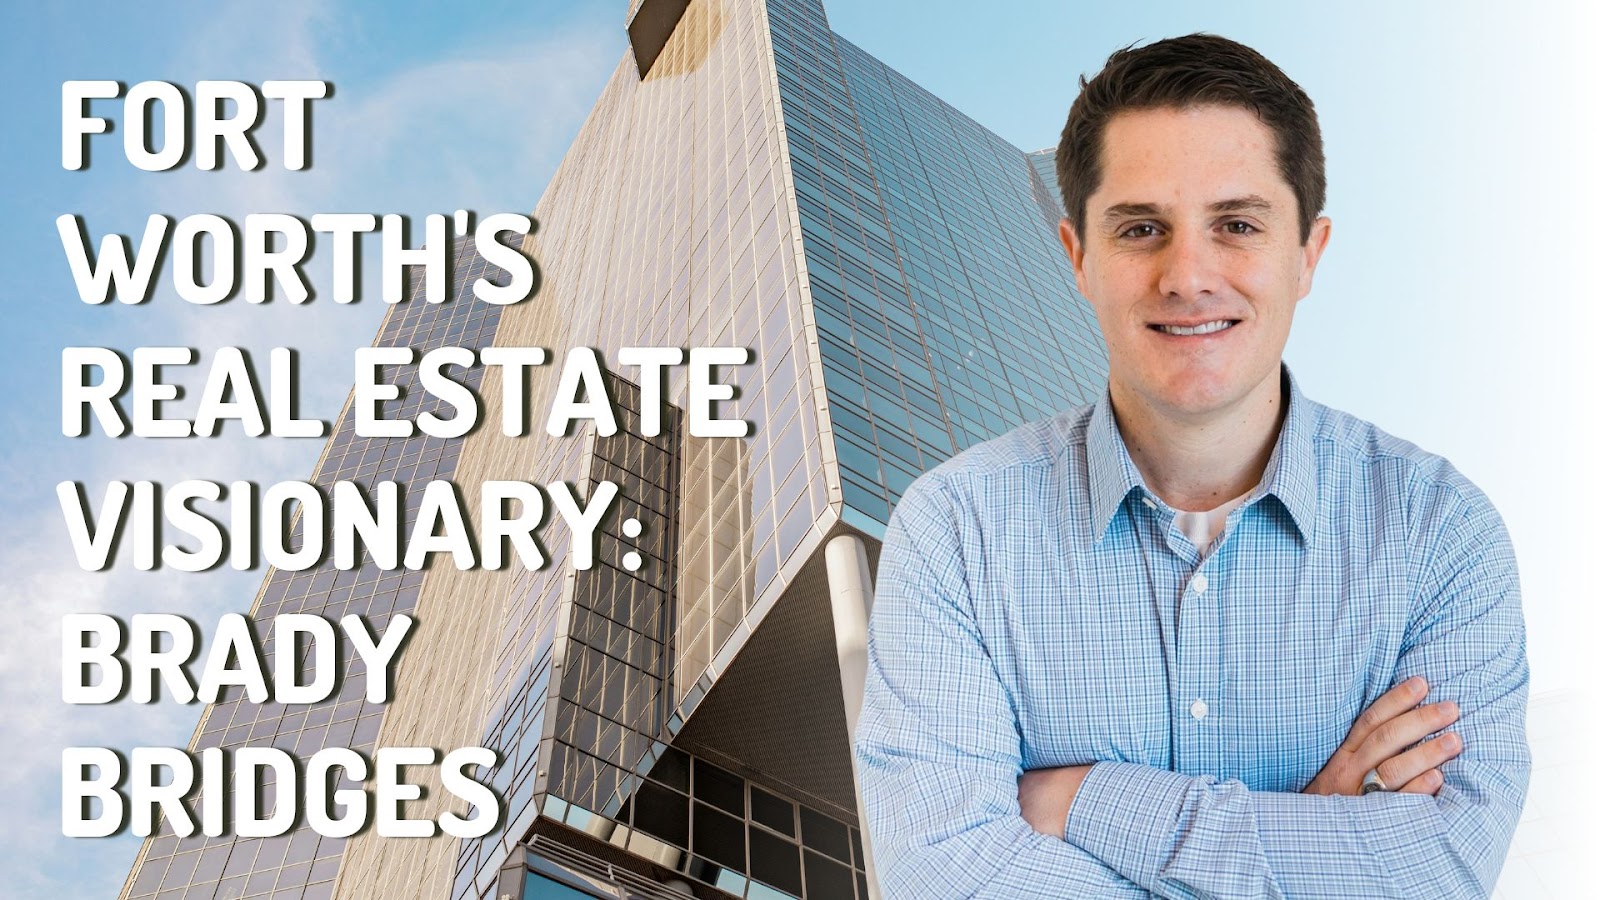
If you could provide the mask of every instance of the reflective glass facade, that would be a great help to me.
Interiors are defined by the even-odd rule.
[[[311,900],[330,897],[344,848],[345,840],[320,836],[305,825],[275,838],[175,837],[165,824],[143,845],[121,896],[128,899],[275,897]],[[363,662],[345,645],[346,675],[337,694],[323,703],[308,705],[255,704],[244,700],[239,688],[226,688],[220,700],[205,711],[190,747],[195,752],[211,747],[274,746],[303,759],[325,747],[347,747],[371,754],[387,707],[366,701]],[[266,653],[272,653],[270,617],[292,613],[316,614],[336,619],[348,614],[362,615],[374,631],[382,631],[394,613],[413,613],[424,577],[424,571],[380,571],[369,559],[359,568],[340,572],[328,559],[323,565],[299,572],[268,571],[252,612]],[[504,273],[478,255],[470,238],[457,243],[451,274],[454,300],[439,305],[409,300],[388,309],[373,346],[412,347],[419,352],[446,346],[484,347],[490,344],[503,308],[471,300],[470,286],[481,276],[503,284]],[[406,439],[357,437],[348,407],[340,416],[311,480],[325,489],[337,481],[353,481],[369,491],[380,480],[412,485],[454,477],[462,441],[417,435]],[[404,366],[384,378],[402,389],[401,399],[383,404],[383,418],[412,420],[428,411],[448,412],[448,407],[419,388],[416,366]],[[422,271],[414,268],[406,297],[422,297]],[[412,492],[406,503],[407,529],[420,504],[421,490]],[[473,370],[460,380],[477,390],[481,370]]]
[[[565,649],[559,689],[550,691],[547,702],[556,712],[548,763],[548,791],[586,808],[615,812],[632,792],[626,773],[651,751],[652,740],[664,731],[668,698],[663,690],[667,649],[672,639],[668,619],[676,517],[672,499],[676,487],[679,416],[676,408],[663,409],[663,434],[649,438],[637,435],[639,390],[614,377],[610,396],[623,415],[618,433],[608,437],[590,436],[588,486],[607,479],[619,485],[618,511],[602,527],[596,566],[573,575]],[[650,526],[637,540],[627,538],[620,525],[630,519]],[[630,571],[622,559],[629,550],[640,554],[639,567]]]
[[[453,478],[469,502],[484,479],[621,485],[619,511],[604,522],[594,569],[574,571],[564,527],[540,532],[550,563],[537,570],[459,571],[445,564],[419,576],[386,575],[420,623],[401,658],[394,701],[383,711],[356,705],[336,723],[354,746],[489,746],[500,760],[487,776],[506,807],[498,828],[482,839],[315,841],[315,834],[259,843],[302,873],[246,878],[286,897],[668,896],[643,886],[676,881],[700,898],[865,898],[867,869],[855,807],[823,544],[843,534],[875,542],[900,494],[919,473],[982,439],[1088,399],[1104,388],[1105,351],[1054,235],[1060,212],[1037,159],[1013,147],[832,32],[817,0],[694,0],[629,3],[629,21],[661,21],[643,77],[631,55],[622,59],[534,214],[541,226],[525,245],[544,275],[538,296],[498,312],[495,345],[548,347],[555,358],[524,385],[535,434],[511,438],[488,426],[448,446],[450,468],[420,469],[409,457],[334,437],[327,458],[372,464],[360,477]],[[684,428],[685,366],[667,370],[661,435],[640,433],[638,371],[614,362],[630,346],[746,346],[751,364],[718,372],[739,394],[724,409],[751,423],[747,438],[695,439]],[[606,389],[621,412],[617,434],[547,438],[539,427],[569,347],[595,347],[611,365]],[[432,817],[451,801],[428,772],[416,774],[429,797],[408,807],[408,817]],[[497,422],[507,391],[498,368],[483,376],[484,422]],[[341,576],[302,590],[318,609],[349,601]],[[271,740],[289,719],[309,721],[315,710],[272,713],[271,735],[250,725],[227,740]],[[255,710],[224,702],[205,720],[228,723]],[[303,608],[284,604],[270,577],[260,614]],[[154,842],[147,855],[165,867],[177,843]],[[389,322],[379,341],[419,339]]]
[[[1027,155],[1034,172],[1033,187],[1037,201],[1053,225],[1065,216],[1056,173],[1056,148],[1052,147],[1032,152]]]
[[[969,446],[1020,424],[1090,400],[1104,386],[1104,346],[1090,310],[1072,288],[1072,272],[1054,235],[1060,204],[1036,189],[1037,174],[1028,156],[828,29],[819,0],[771,0],[773,44],[829,402],[848,510],[867,518],[845,517],[869,531],[884,524],[896,500],[917,474]]]
[[[764,9],[752,2],[694,0],[643,80],[631,59],[622,60],[535,212],[541,226],[529,247],[544,275],[537,298],[506,310],[497,344],[595,348],[611,361],[624,346],[741,346],[751,349],[752,365],[720,374],[739,388],[737,414],[752,424],[745,440],[698,441],[683,435],[680,448],[645,441],[657,459],[631,471],[647,492],[670,486],[674,500],[668,510],[637,494],[644,534],[625,543],[648,558],[636,577],[602,560],[603,571],[570,573],[563,530],[550,531],[548,567],[481,577],[447,571],[431,573],[422,606],[471,593],[497,607],[481,624],[451,622],[416,635],[400,673],[481,646],[477,693],[390,713],[387,728],[437,746],[483,744],[503,757],[492,778],[508,807],[502,828],[483,839],[454,844],[357,839],[340,880],[340,895],[379,896],[422,871],[433,895],[478,896],[491,888],[507,847],[533,829],[546,793],[598,814],[617,811],[686,720],[732,655],[820,542],[839,489],[828,482],[831,458],[818,415],[821,392],[805,320],[797,220],[787,182]],[[592,439],[507,438],[486,428],[468,439],[460,481],[486,477],[581,482],[614,466],[618,447],[644,438]],[[555,379],[540,372],[530,382],[529,408],[547,410]],[[664,397],[681,406],[686,369],[670,369]],[[659,642],[648,620],[665,602],[667,640]],[[496,373],[489,374],[485,394],[497,396]],[[613,365],[622,380],[638,373]],[[451,583],[483,585],[458,592]]]
[[[847,526],[873,537],[915,475],[975,442],[1088,399],[1103,389],[1105,354],[1089,309],[1071,289],[1071,272],[1054,236],[1060,208],[1029,157],[836,35],[816,2],[699,2],[690,6],[643,80],[624,59],[536,213],[543,224],[533,248],[548,273],[542,300],[556,310],[538,333],[554,345],[735,344],[753,348],[753,370],[739,371],[740,411],[754,426],[749,440],[676,438],[676,489],[652,525],[677,551],[635,576],[579,573],[564,589],[552,575],[524,590],[502,646],[533,646],[532,681],[499,673],[494,682],[518,685],[491,715],[490,746],[523,748],[534,721],[550,736],[532,752],[529,773],[504,777],[514,797],[503,839],[556,823],[649,862],[646,869],[740,897],[865,897],[864,861],[857,852],[833,857],[753,817],[758,799],[838,827],[859,845],[848,800],[810,783],[761,782],[674,747],[674,739],[718,686],[774,607],[795,590],[825,535]],[[465,841],[452,894],[472,898],[491,890],[503,843]],[[725,786],[722,806],[691,790],[691,773],[705,770]],[[572,478],[602,466],[598,444],[570,461]],[[836,670],[786,673],[837,685]],[[654,622],[662,609],[672,627],[655,643]],[[511,311],[502,342],[524,313]],[[845,754],[843,742],[814,752]],[[531,775],[535,801],[522,800]],[[647,495],[664,482],[647,476]]]

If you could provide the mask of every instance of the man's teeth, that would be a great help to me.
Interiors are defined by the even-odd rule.
[[[1224,330],[1235,324],[1233,320],[1219,320],[1191,327],[1171,325],[1155,325],[1157,329],[1165,333],[1182,336],[1208,334]]]

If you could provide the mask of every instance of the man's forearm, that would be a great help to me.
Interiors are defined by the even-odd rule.
[[[1104,763],[1095,765],[1075,799],[1067,822],[1066,838],[1144,888],[1162,896],[1275,897],[1339,896],[1348,897],[1487,896],[1492,890],[1525,788],[1525,770],[1515,779],[1476,778],[1468,790],[1447,783],[1438,796],[1387,794],[1351,797],[1251,791],[1244,785],[1124,763]]]
[[[1082,849],[1034,830],[1017,814],[1014,802],[989,786],[1005,784],[967,761],[962,767],[929,759],[914,760],[874,747],[870,737],[859,746],[860,760],[873,774],[864,784],[879,881],[885,898],[963,897],[1014,900],[1072,897],[1148,898],[1148,893]]]

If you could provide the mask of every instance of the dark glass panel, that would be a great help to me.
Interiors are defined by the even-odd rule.
[[[799,897],[802,893],[801,870],[798,847],[780,838],[758,830],[751,830],[749,837],[751,877]]]
[[[694,795],[696,799],[710,803],[743,819],[745,813],[744,794],[744,780],[697,757],[694,761]]]
[[[691,849],[696,854],[741,872],[745,871],[745,831],[744,822],[698,802],[694,806],[694,845]]]
[[[831,900],[848,900],[853,894],[852,871],[847,867],[807,849],[804,854],[804,863],[807,897]]]
[[[647,782],[640,786],[636,799],[635,828],[681,847],[688,847],[689,823],[689,802],[687,797]]]
[[[752,784],[751,789],[751,819],[760,824],[794,838],[796,833],[793,804],[787,800],[767,793]]]
[[[689,756],[682,751],[668,746],[650,771],[650,777],[686,793],[689,791]]]
[[[806,847],[818,850],[848,865],[851,859],[850,846],[847,825],[802,806],[799,810],[802,828],[802,842]]]

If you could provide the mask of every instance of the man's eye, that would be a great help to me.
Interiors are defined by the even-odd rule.
[[[1247,222],[1241,221],[1230,221],[1223,226],[1229,234],[1243,236],[1254,234],[1258,231],[1254,226]]]
[[[1147,223],[1141,223],[1130,226],[1122,232],[1122,237],[1139,239],[1153,236],[1156,232],[1155,227]]]

